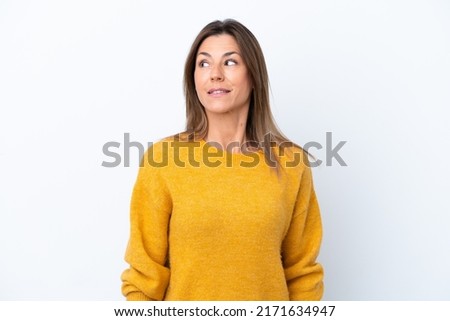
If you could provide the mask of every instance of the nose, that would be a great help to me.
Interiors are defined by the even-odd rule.
[[[223,80],[223,71],[221,67],[221,66],[215,65],[217,66],[213,66],[211,69],[210,77],[212,81],[219,81]]]

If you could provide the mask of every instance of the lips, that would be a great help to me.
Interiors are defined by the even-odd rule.
[[[231,91],[224,88],[213,88],[208,91],[208,94],[212,95],[225,94],[230,92]]]

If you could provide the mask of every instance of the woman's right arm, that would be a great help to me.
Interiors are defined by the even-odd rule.
[[[144,156],[132,194],[130,213],[130,236],[124,260],[129,263],[129,268],[124,271],[121,277],[122,281],[122,294],[129,300],[163,300],[169,281],[170,271],[166,264],[168,252],[168,231],[171,209],[172,208],[170,195],[161,172],[164,168],[152,167],[145,159],[154,148],[150,148]]]

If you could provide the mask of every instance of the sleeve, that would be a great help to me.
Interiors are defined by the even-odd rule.
[[[124,260],[129,263],[129,268],[124,271],[121,276],[122,284],[122,292],[127,300],[163,300],[169,282],[170,272],[166,264],[168,253],[168,232],[171,209],[171,202],[170,195],[161,173],[163,168],[154,167],[145,161],[152,150],[150,148],[144,156],[132,194],[130,210],[130,236]]]
[[[319,207],[313,185],[311,168],[306,166],[302,174],[301,180],[290,225],[282,246],[282,254],[284,269],[290,297],[290,300],[304,300],[308,301],[321,300],[323,293],[323,268],[316,260],[319,253],[322,236],[322,226]]]

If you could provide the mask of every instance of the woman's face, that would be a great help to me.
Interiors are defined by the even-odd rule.
[[[221,114],[225,113],[238,112],[249,108],[250,98],[252,87],[247,68],[240,53],[239,47],[233,36],[225,34],[207,37],[200,46],[197,55],[194,76],[196,91],[199,99],[208,114],[217,113]]]

